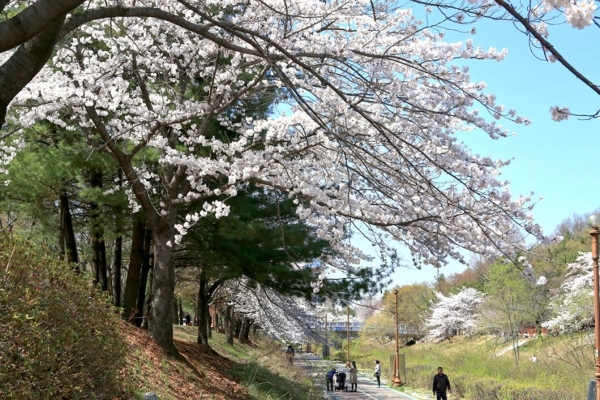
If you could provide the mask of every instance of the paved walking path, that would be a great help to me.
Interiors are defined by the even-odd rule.
[[[387,382],[382,381],[382,385],[379,389],[376,382],[362,375],[360,369],[357,382],[358,392],[340,391],[326,392],[325,377],[327,370],[331,368],[332,362],[324,361],[320,357],[313,354],[300,353],[295,355],[294,362],[295,367],[304,370],[306,374],[315,378],[316,384],[322,387],[325,395],[332,400],[343,400],[347,399],[360,400],[417,400],[416,398],[400,392],[393,390],[387,386]],[[343,364],[335,364],[335,368],[344,368]],[[350,389],[350,385],[347,381],[348,389]]]
[[[501,356],[506,353],[513,350],[513,346],[512,344],[502,349],[495,354],[494,357],[498,357]],[[517,342],[517,347],[520,347],[528,342],[530,339],[524,340],[526,339],[519,339]]]

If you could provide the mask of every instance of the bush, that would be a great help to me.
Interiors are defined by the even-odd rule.
[[[0,238],[0,333],[0,399],[102,399],[113,398],[121,392],[121,385],[118,377],[125,360],[125,345],[119,330],[118,315],[108,301],[107,295],[99,291],[79,276],[66,264],[57,260],[55,256],[37,252],[27,243]]]
[[[337,352],[333,353],[333,360],[338,361],[345,361],[347,357],[347,352],[341,350],[339,351],[335,351]]]

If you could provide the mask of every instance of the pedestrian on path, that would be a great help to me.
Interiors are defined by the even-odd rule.
[[[293,366],[293,360],[295,355],[295,351],[292,345],[288,345],[288,347],[286,351],[287,367],[290,368]]]
[[[378,387],[380,387],[380,382],[381,368],[379,360],[376,360],[375,363],[375,369],[374,376],[376,377],[377,381]]]
[[[335,368],[333,368],[327,373],[326,377],[327,391],[333,391],[334,389],[333,379],[335,375],[336,371]]]
[[[451,392],[451,386],[447,375],[443,373],[443,368],[438,366],[438,373],[434,376],[433,381],[433,392],[436,397],[436,400],[447,400],[446,391]]]
[[[347,368],[349,376],[349,380],[351,384],[351,392],[356,392],[357,390],[357,368],[354,360],[350,366],[350,363],[347,364]]]

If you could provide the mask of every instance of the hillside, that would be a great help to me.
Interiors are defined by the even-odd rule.
[[[213,333],[211,344],[215,351],[209,351],[204,347],[195,343],[197,327],[175,326],[175,343],[179,351],[190,363],[179,361],[167,355],[144,331],[129,324],[122,323],[128,347],[127,366],[122,374],[128,389],[124,398],[132,398],[141,399],[145,393],[156,393],[160,400],[216,399],[229,400],[254,399],[273,399],[282,398],[304,400],[319,397],[311,393],[312,383],[291,369],[286,369],[280,344],[266,340],[256,344],[235,342],[234,347],[226,344],[223,334]],[[293,387],[294,393],[288,392]]]
[[[212,354],[201,347],[184,339],[180,329],[175,331],[181,333],[175,343],[179,351],[192,365],[187,364],[168,356],[144,331],[129,324],[123,323],[123,328],[128,346],[127,366],[124,372],[126,381],[130,389],[134,390],[136,395],[142,395],[147,392],[156,393],[160,399],[167,399],[180,400],[189,399],[192,394],[201,398],[205,395],[216,399],[237,400],[250,398],[248,389],[237,383],[229,372],[234,368],[235,362],[217,354]]]
[[[421,342],[411,346],[401,348],[400,353],[405,355],[406,369],[406,386],[402,389],[414,395],[421,394],[420,398],[426,398],[430,393],[431,380],[438,366],[442,366],[450,378],[454,391],[452,399],[480,400],[507,399],[535,400],[539,399],[564,400],[585,398],[589,380],[593,378],[594,369],[593,348],[593,335],[589,332],[574,333],[528,339],[519,349],[519,360],[517,364],[514,352],[506,349],[512,344],[491,336],[476,336],[471,338],[460,336],[439,343]],[[351,349],[352,359],[356,359],[359,370],[371,369],[375,359],[388,360],[393,351],[394,343],[392,342],[385,346],[378,346],[375,341],[362,338],[353,343]],[[536,361],[531,360],[535,353]]]

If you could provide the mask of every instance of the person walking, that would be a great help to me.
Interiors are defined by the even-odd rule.
[[[447,400],[446,391],[451,392],[451,387],[448,376],[443,373],[443,368],[438,366],[438,373],[434,376],[433,381],[433,393],[436,397],[436,400]]]
[[[295,351],[292,345],[288,345],[288,347],[286,351],[287,367],[290,368],[293,366],[293,360],[295,355]]]
[[[351,384],[351,392],[356,392],[357,390],[357,368],[355,362],[356,361],[352,361],[352,364],[347,364],[348,373],[349,377],[349,380]]]
[[[379,360],[376,360],[375,363],[375,367],[374,376],[376,377],[377,381],[378,387],[380,387],[380,382],[381,368]]]
[[[336,372],[335,368],[332,368],[326,375],[327,392],[328,391],[332,391],[334,390],[334,386],[333,379],[336,373]]]

